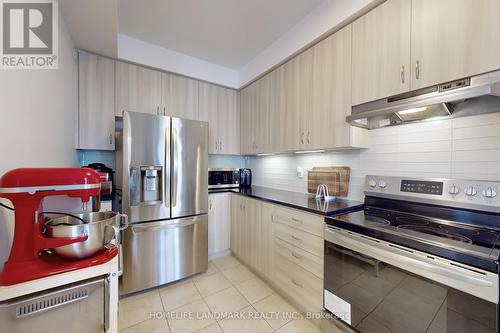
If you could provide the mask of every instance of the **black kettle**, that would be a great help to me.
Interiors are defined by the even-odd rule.
[[[245,168],[241,169],[240,170],[240,175],[239,173],[240,183],[240,188],[250,188],[252,183],[252,174],[251,169]]]

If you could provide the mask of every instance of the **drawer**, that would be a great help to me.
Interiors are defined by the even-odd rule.
[[[306,270],[290,261],[275,251],[275,273],[274,280],[278,288],[297,304],[301,306],[303,311],[320,312],[323,307],[323,280]]]
[[[305,213],[301,211],[293,209],[289,209],[278,207],[275,212],[274,217],[274,221],[280,223],[285,224],[323,238],[324,217],[312,214]]]
[[[288,259],[297,265],[312,273],[321,279],[323,279],[323,259],[299,248],[292,245],[276,237],[275,242],[275,251],[282,256]]]
[[[295,246],[312,254],[321,258],[323,258],[323,249],[324,243],[323,238],[311,234],[279,223],[275,223],[275,237]]]

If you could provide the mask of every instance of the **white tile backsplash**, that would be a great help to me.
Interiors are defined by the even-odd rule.
[[[500,113],[494,113],[469,117],[411,124],[368,131],[368,149],[330,152],[320,154],[284,155],[245,158],[247,166],[253,169],[253,184],[298,192],[307,193],[307,177],[300,179],[296,176],[296,168],[300,166],[307,170],[315,166],[350,166],[351,172],[349,198],[361,200],[363,196],[364,177],[368,174],[391,175],[414,177],[442,177],[500,181]]]

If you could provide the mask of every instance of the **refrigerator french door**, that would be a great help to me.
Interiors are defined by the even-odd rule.
[[[121,294],[131,293],[175,281],[206,270],[208,266],[208,238],[207,234],[208,214],[208,181],[206,175],[208,167],[208,124],[204,122],[132,112],[124,112],[123,119],[117,120],[117,139],[116,164],[118,184],[122,183],[122,212],[129,215],[130,227],[124,231],[122,246],[123,250],[123,269]]]

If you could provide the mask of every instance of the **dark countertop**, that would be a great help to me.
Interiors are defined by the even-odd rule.
[[[258,186],[253,186],[248,189],[235,189],[209,190],[209,194],[212,193],[229,192],[285,206],[298,209],[317,214],[328,216],[337,215],[362,207],[363,203],[361,202],[338,198],[332,200],[326,201],[323,199],[316,200],[312,194],[307,194],[281,190]]]

